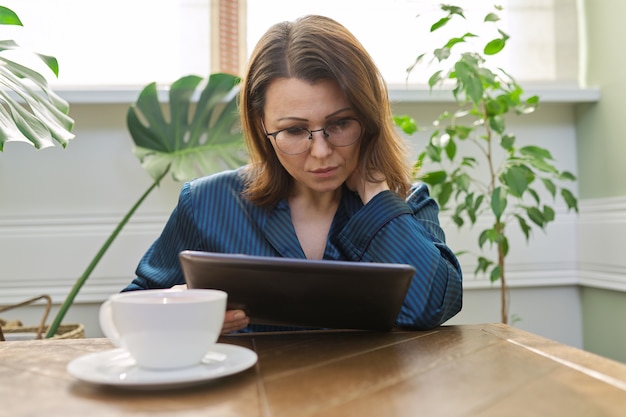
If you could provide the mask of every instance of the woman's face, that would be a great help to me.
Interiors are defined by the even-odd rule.
[[[327,79],[314,84],[294,78],[282,78],[273,81],[267,89],[263,121],[266,131],[270,133],[289,128],[305,128],[311,131],[325,128],[331,123],[340,123],[347,118],[355,118],[355,113],[336,82]],[[321,131],[314,132],[310,147],[302,153],[294,155],[284,153],[277,147],[275,138],[268,137],[281,164],[294,179],[296,191],[325,193],[337,190],[357,168],[360,147],[359,140],[348,146],[337,147],[328,142]]]

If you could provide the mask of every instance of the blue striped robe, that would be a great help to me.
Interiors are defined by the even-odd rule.
[[[419,329],[428,329],[440,325],[460,311],[462,304],[462,271],[455,256],[445,243],[445,235],[439,224],[437,203],[429,196],[427,186],[416,183],[406,201],[391,191],[380,192],[365,207],[358,196],[344,187],[342,199],[331,226],[323,258],[328,260],[397,263],[414,265],[416,272],[397,320],[397,326]],[[185,283],[178,256],[182,249],[292,258],[305,258],[293,226],[287,201],[280,201],[274,209],[262,208],[252,204],[242,197],[243,183],[240,170],[223,172],[191,181],[183,185],[177,206],[172,213],[161,234],[141,260],[136,271],[136,277],[124,291],[154,288],[165,288]],[[276,330],[265,326],[250,325],[248,331]]]

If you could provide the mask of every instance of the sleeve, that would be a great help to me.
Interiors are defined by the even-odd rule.
[[[178,203],[167,222],[161,234],[149,249],[140,261],[136,270],[136,277],[123,291],[139,290],[157,288],[169,288],[174,285],[184,284],[185,281],[178,257],[181,250],[199,248],[200,240],[194,221],[190,183],[185,183],[181,189]]]
[[[459,312],[462,306],[462,272],[457,258],[445,242],[445,235],[439,224],[437,204],[429,195],[426,185],[420,184],[414,187],[410,196],[405,201],[396,194],[390,191],[380,193],[353,215],[339,235],[339,243],[348,257],[356,261],[371,262],[400,263],[412,265],[416,270],[397,320],[397,326],[421,329],[429,329],[440,325]]]

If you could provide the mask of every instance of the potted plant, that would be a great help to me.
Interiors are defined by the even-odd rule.
[[[60,97],[49,87],[46,79],[37,71],[8,58],[11,52],[26,52],[13,40],[0,40],[0,152],[4,151],[4,144],[13,141],[19,141],[29,143],[39,149],[59,144],[64,148],[74,136],[71,132],[74,122],[68,115],[69,109],[68,103]],[[0,6],[0,25],[23,26],[17,14],[8,8]],[[43,62],[57,77],[59,69],[57,60],[52,56],[35,53],[30,53]]]
[[[455,50],[481,39],[470,31],[452,37],[443,45],[430,53],[421,53],[407,71],[407,77],[419,66],[428,61],[441,66],[428,78],[429,89],[450,87],[456,105],[454,109],[441,113],[434,122],[427,145],[415,163],[420,179],[427,183],[442,212],[448,212],[458,228],[475,225],[478,219],[488,218],[490,225],[480,232],[478,238],[477,266],[474,273],[488,273],[492,282],[500,281],[502,323],[508,323],[506,259],[509,254],[509,225],[516,223],[528,241],[534,228],[545,229],[555,218],[555,211],[550,204],[560,195],[569,210],[578,211],[577,198],[562,183],[576,179],[570,172],[558,170],[548,149],[535,145],[517,145],[515,135],[507,129],[506,120],[509,115],[524,115],[533,112],[540,102],[537,96],[524,98],[524,91],[511,75],[503,69],[489,68],[487,57],[497,54],[506,46],[509,36],[497,27],[499,7],[495,6],[495,11],[485,15],[483,25],[495,25],[495,37],[484,44],[479,53],[471,48],[456,55]],[[442,30],[453,20],[465,19],[463,8],[452,5],[440,5],[443,16],[429,27],[431,32]],[[410,135],[423,131],[409,115],[398,115],[393,119],[403,131]],[[487,249],[492,249],[491,255],[484,254]]]
[[[206,79],[195,75],[185,76],[173,83],[169,89],[169,102],[161,104],[156,83],[149,84],[142,91],[136,103],[128,109],[127,125],[135,145],[134,152],[147,172],[153,178],[153,182],[121,220],[73,286],[47,330],[46,338],[55,337],[61,326],[62,321],[78,293],[110,246],[145,199],[169,172],[175,180],[182,181],[228,168],[234,168],[245,163],[246,157],[239,125],[237,98],[239,78],[231,74],[212,74]],[[71,132],[74,122],[68,115],[69,104],[52,91],[44,77],[36,71],[7,58],[3,54],[21,49],[14,40],[0,41],[0,84],[5,88],[0,88],[0,152],[6,142],[19,141],[29,143],[40,149],[58,144],[65,148],[74,136]],[[0,24],[23,26],[17,14],[8,8],[0,6]],[[54,74],[58,77],[58,61],[52,56],[34,53]],[[39,332],[50,308],[50,301],[48,296],[48,305]],[[169,117],[165,116],[164,104],[169,105]]]
[[[247,159],[240,128],[237,104],[239,78],[231,74],[217,73],[210,75],[207,79],[194,75],[182,77],[170,86],[167,103],[161,103],[156,84],[152,82],[142,90],[137,100],[127,111],[127,125],[135,146],[133,150],[153,182],[126,214],[96,254],[83,273],[77,280],[49,326],[46,337],[53,337],[80,290],[115,239],[145,199],[169,172],[176,181],[184,181],[200,176],[243,165]]]
[[[11,57],[12,52],[18,59],[24,53],[40,61],[57,77],[59,70],[58,62],[55,57],[25,50],[13,40],[0,40],[0,152],[4,152],[4,144],[10,142],[24,142],[32,145],[38,149],[59,145],[64,148],[75,136],[71,131],[75,122],[69,115],[69,105],[50,88],[45,77],[36,70],[20,63]],[[0,5],[0,25],[11,26],[24,26],[15,11]],[[0,311],[4,311],[44,299],[50,300],[46,294],[18,304],[2,307]],[[7,329],[3,332],[0,325],[0,340],[4,340],[4,333],[20,332],[25,330],[18,320],[15,329]],[[41,334],[50,306],[49,302],[46,308],[41,325],[37,327],[37,334]]]

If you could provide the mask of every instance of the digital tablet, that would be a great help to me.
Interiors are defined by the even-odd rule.
[[[251,323],[273,325],[386,331],[393,327],[415,270],[412,266],[404,264],[372,263],[322,260],[311,260],[191,251],[184,251],[179,254],[185,279],[189,288],[208,288],[224,290],[228,295],[228,309],[241,309],[247,312]]]

